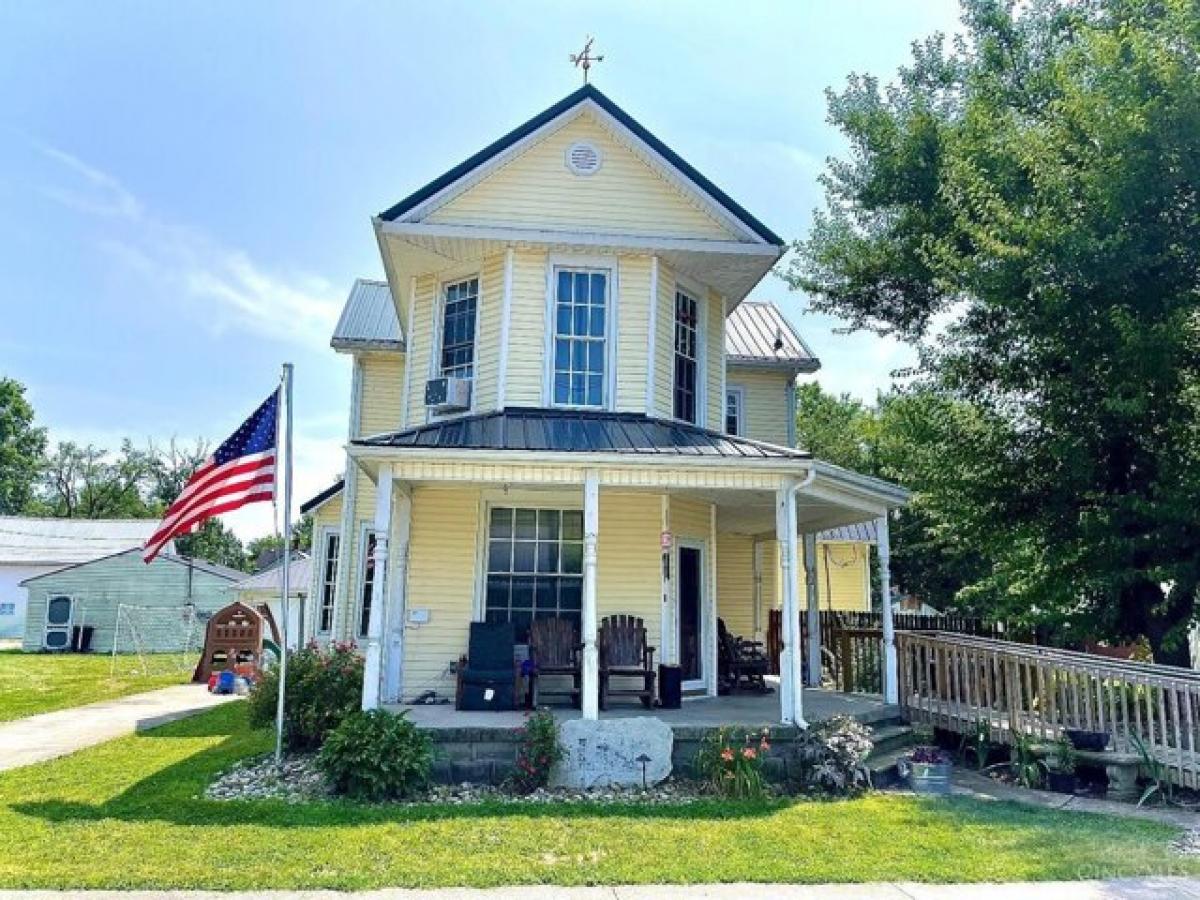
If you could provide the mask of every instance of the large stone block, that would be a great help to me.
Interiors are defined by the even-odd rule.
[[[671,728],[658,718],[607,719],[594,721],[575,719],[564,722],[560,731],[565,756],[552,775],[553,785],[574,788],[589,788],[615,786],[640,786],[643,782],[643,763],[639,758],[645,756],[645,779],[647,784],[656,784],[667,778],[672,770],[673,735]]]

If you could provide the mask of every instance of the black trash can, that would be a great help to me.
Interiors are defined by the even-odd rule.
[[[80,626],[80,631],[78,651],[84,653],[91,652],[91,647],[95,630],[94,626],[88,625]]]
[[[659,693],[660,707],[666,709],[681,709],[683,672],[681,667],[677,665],[660,664],[658,668]]]

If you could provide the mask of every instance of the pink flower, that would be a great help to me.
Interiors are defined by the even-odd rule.
[[[742,755],[744,759],[748,760],[752,760],[756,758],[757,754],[753,747],[747,747],[742,750]]]
[[[722,759],[727,762],[732,762],[734,758],[734,754],[731,748],[727,748],[722,751],[721,756]]]

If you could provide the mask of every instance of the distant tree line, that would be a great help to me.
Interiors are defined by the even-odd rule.
[[[201,438],[188,445],[173,438],[164,445],[149,440],[143,448],[126,438],[116,450],[64,440],[50,448],[45,428],[35,425],[34,410],[25,395],[25,387],[11,378],[0,378],[0,514],[71,518],[159,518],[179,494],[190,476],[212,451],[209,442]],[[219,519],[212,519],[193,534],[175,540],[177,552],[251,572],[264,552],[282,548],[282,538],[272,534],[243,543]],[[305,517],[293,528],[295,541],[301,549],[309,549],[311,542],[311,518]]]

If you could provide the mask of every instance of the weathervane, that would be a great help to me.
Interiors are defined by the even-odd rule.
[[[578,68],[582,68],[584,84],[588,84],[588,73],[593,63],[604,61],[603,55],[592,56],[591,50],[594,38],[589,35],[581,52],[577,54],[573,53],[569,55],[569,60]]]

